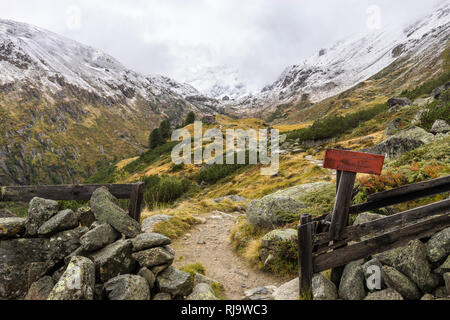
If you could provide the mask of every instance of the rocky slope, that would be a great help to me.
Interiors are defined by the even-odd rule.
[[[7,20],[0,20],[0,116],[0,184],[21,184],[43,182],[51,183],[75,181],[92,173],[98,165],[115,158],[139,152],[146,143],[149,130],[167,117],[174,123],[180,123],[189,110],[200,114],[214,112],[213,101],[203,96],[192,87],[161,76],[144,76],[126,68],[112,57],[99,51],[48,31],[29,25]]]

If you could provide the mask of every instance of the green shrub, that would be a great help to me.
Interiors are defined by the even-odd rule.
[[[176,172],[180,171],[184,169],[185,165],[184,163],[179,163],[181,164],[173,164],[170,171],[172,172]]]
[[[287,137],[289,139],[298,139],[301,141],[325,139],[335,137],[359,126],[360,123],[367,121],[373,118],[377,115],[388,110],[387,104],[380,104],[371,108],[353,113],[343,116],[331,116],[315,121],[311,127],[297,130],[290,132]]]
[[[434,103],[422,114],[421,118],[421,122],[420,126],[426,130],[429,131],[434,123],[435,121],[439,119],[444,120],[448,123],[450,123],[450,102],[447,102],[446,104],[438,108],[436,108],[436,103]]]
[[[159,128],[155,128],[151,133],[149,137],[149,148],[152,149],[153,149],[160,145],[164,144],[165,141],[164,140],[160,132]]]
[[[164,141],[168,139],[171,135],[171,129],[170,122],[167,120],[163,120],[165,121],[162,121],[159,128],[160,134],[161,136]]]
[[[209,184],[213,184],[222,179],[236,172],[240,169],[244,167],[248,166],[249,158],[249,153],[247,149],[245,156],[245,160],[244,164],[237,164],[237,153],[234,154],[235,158],[234,164],[213,164],[207,167],[200,172],[195,178],[198,183],[200,183],[203,181]],[[225,154],[224,157],[225,160]]]
[[[173,176],[162,176],[152,175],[144,179],[145,186],[144,197],[144,201],[151,209],[155,204],[162,203],[170,203],[174,201],[183,195],[189,188],[190,184],[189,180],[183,179],[179,179]]]
[[[189,112],[184,123],[184,126],[186,126],[195,122],[195,116],[194,112],[190,111],[192,112]]]
[[[139,158],[132,162],[126,165],[123,170],[128,173],[135,173],[146,168],[153,163],[158,160],[161,156],[165,154],[170,155],[171,150],[179,143],[177,140],[172,142],[168,142],[164,144],[153,149],[149,150],[142,154]]]

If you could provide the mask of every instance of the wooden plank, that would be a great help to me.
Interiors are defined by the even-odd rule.
[[[327,149],[325,155],[323,166],[325,168],[333,169],[352,172],[358,173],[377,174],[377,175],[381,174],[383,164],[384,160],[384,156],[366,153],[335,149]]]
[[[389,216],[362,224],[346,227],[342,232],[342,236],[343,242],[337,243],[332,246],[328,247],[328,250],[332,248],[354,240],[358,240],[362,237],[366,236],[372,233],[403,226],[423,218],[439,214],[450,212],[450,199],[446,199],[438,202],[415,208]],[[314,235],[314,245],[318,246],[329,243],[332,239],[328,232]]]
[[[308,300],[312,300],[313,297],[312,292],[313,262],[313,258],[312,249],[313,251],[312,243],[313,233],[311,219],[311,215],[302,215],[298,229],[298,247],[299,253],[298,257],[299,267],[299,296],[303,299]]]
[[[406,245],[411,240],[418,239],[430,236],[442,230],[450,225],[450,212],[446,214],[390,232],[384,234],[350,246],[347,246],[335,251],[314,257],[314,262],[313,266],[314,273],[320,272],[335,267],[343,266],[352,261],[364,258],[368,256],[390,250],[400,246]]]
[[[130,199],[129,211],[129,215],[137,221],[140,222],[141,206],[143,198],[144,189],[144,185],[146,185],[142,182],[137,183],[133,184]]]
[[[427,189],[439,187],[447,185],[450,191],[450,175],[442,177],[436,179],[425,181],[417,183],[405,185],[394,189],[374,194],[368,196],[368,202],[370,202],[390,198],[402,196],[415,192],[423,191]]]
[[[426,189],[414,191],[400,195],[391,197],[387,197],[376,200],[370,201],[360,204],[352,205],[349,209],[349,214],[353,214],[365,212],[378,209],[389,206],[426,197],[450,191],[450,183],[440,183]],[[332,213],[326,213],[322,215],[314,218],[313,221],[320,221],[325,219]],[[398,188],[387,191],[389,192],[393,192]]]
[[[408,193],[401,195],[390,197],[378,200],[370,201],[360,204],[354,205],[350,207],[349,213],[358,213],[365,212],[397,204],[415,200],[426,197],[450,191],[450,183],[432,187],[426,189]]]
[[[1,201],[6,201],[29,202],[33,197],[38,197],[55,200],[89,200],[93,192],[97,189],[103,186],[107,187],[114,196],[119,199],[129,199],[132,189],[133,184],[94,184],[92,185],[46,185],[24,186],[6,186],[2,187],[2,194]]]
[[[341,175],[338,190],[336,197],[335,205],[333,211],[329,233],[331,238],[334,240],[339,240],[341,237],[342,231],[347,224],[348,220],[348,213],[352,198],[352,191],[356,176],[356,173],[353,172],[343,171]]]

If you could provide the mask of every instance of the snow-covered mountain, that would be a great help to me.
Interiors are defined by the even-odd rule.
[[[109,161],[142,151],[147,143],[149,131],[168,117],[174,124],[181,123],[189,111],[204,114],[215,113],[214,101],[204,96],[193,87],[159,75],[145,76],[127,68],[112,57],[95,49],[46,30],[23,23],[0,19],[0,185],[15,183],[70,182],[88,176],[103,163],[98,160]]]
[[[103,97],[116,98],[120,99],[124,96],[131,100],[137,95],[150,101],[163,98],[181,98],[202,95],[193,87],[159,75],[144,76],[125,67],[111,56],[93,48],[61,36],[49,31],[26,24],[13,21],[0,19],[0,66],[2,71],[0,75],[0,84],[29,81],[54,93],[61,89],[61,82],[75,86],[81,90],[92,92]]]
[[[243,97],[237,101],[231,101],[222,105],[224,109],[232,110],[237,113],[259,111],[269,108],[273,108],[277,105],[289,102],[294,102],[306,99],[314,103],[340,93],[373,76],[395,62],[405,60],[414,65],[436,58],[444,49],[450,35],[450,4],[447,3],[413,25],[402,28],[388,28],[381,30],[374,30],[359,34],[338,42],[329,48],[320,50],[313,56],[285,69],[275,82],[267,86],[259,93]]]
[[[252,92],[245,83],[237,70],[227,66],[218,66],[214,67],[209,67],[191,68],[183,73],[186,75],[184,81],[197,89],[203,94],[211,98],[228,100],[230,99],[235,100],[250,94]]]

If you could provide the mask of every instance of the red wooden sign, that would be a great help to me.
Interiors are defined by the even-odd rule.
[[[325,155],[323,166],[325,168],[354,172],[380,175],[381,173],[384,160],[384,156],[366,153],[350,151],[335,149],[327,149]]]

